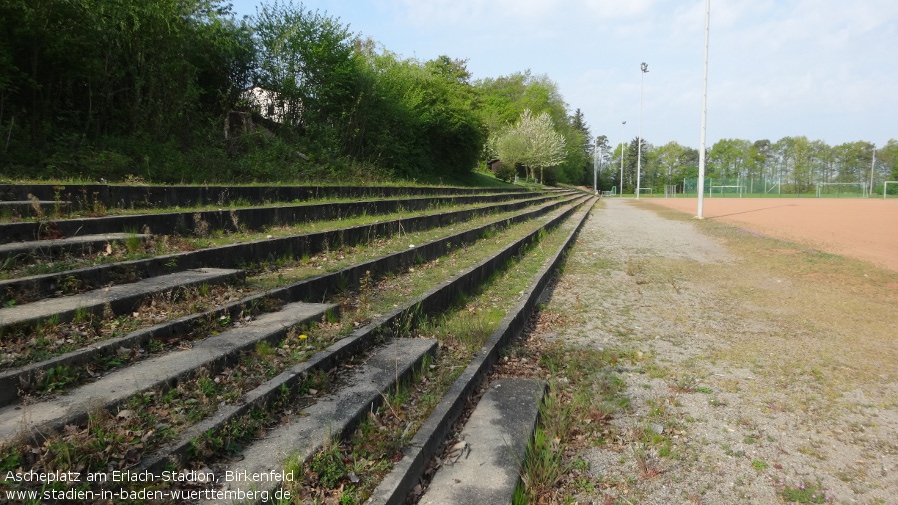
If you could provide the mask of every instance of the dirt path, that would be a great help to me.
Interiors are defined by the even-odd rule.
[[[592,483],[578,490],[577,500],[595,503],[634,503],[775,504],[791,502],[893,504],[898,496],[898,328],[898,277],[873,267],[710,222],[694,222],[640,208],[638,203],[607,199],[595,211],[582,232],[544,314],[560,322],[540,336],[579,346],[629,350],[633,361],[617,370],[626,383],[630,406],[612,420],[615,442],[588,448],[581,457],[588,461]]]

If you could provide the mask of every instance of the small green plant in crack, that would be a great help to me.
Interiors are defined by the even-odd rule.
[[[717,397],[713,397],[709,398],[708,402],[711,406],[718,407],[723,407],[728,405],[728,403],[724,400]]]
[[[755,458],[752,462],[752,466],[755,470],[759,471],[763,471],[769,467],[768,463],[762,460],[756,459]]]
[[[312,457],[309,467],[317,476],[319,483],[324,486],[330,488],[336,487],[347,473],[347,468],[342,458],[339,445],[336,441],[331,443]]]
[[[64,365],[58,365],[47,370],[43,375],[40,382],[40,391],[45,394],[50,394],[66,388],[68,384],[78,380],[79,374],[77,369]]]
[[[833,500],[832,492],[824,489],[820,482],[813,483],[806,481],[802,481],[794,485],[788,483],[783,479],[776,482],[776,486],[781,497],[788,503],[809,503],[820,504],[831,503]]]
[[[150,339],[146,344],[146,348],[148,352],[153,353],[157,353],[162,352],[165,348],[165,344],[161,341],[157,339]]]
[[[138,235],[136,231],[132,230],[126,230],[127,236],[124,243],[126,249],[129,254],[136,254],[140,251],[142,244],[142,238]]]

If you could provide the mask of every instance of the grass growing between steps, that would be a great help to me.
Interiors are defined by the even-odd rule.
[[[506,315],[507,310],[515,305],[545,262],[557,252],[567,235],[567,230],[562,226],[546,234],[524,254],[510,261],[474,293],[460,295],[451,309],[441,314],[425,318],[412,336],[435,338],[440,342],[438,354],[434,361],[416,374],[414,380],[387,396],[379,409],[370,413],[350,437],[335,442],[301,465],[295,461],[288,469],[301,469],[302,479],[298,479],[287,489],[303,502],[354,504],[363,503],[402,455],[402,451],[438,403]],[[432,461],[427,473],[431,476],[441,463]],[[342,461],[342,466],[333,462]]]
[[[236,230],[209,229],[208,224],[200,223],[193,236],[156,235],[146,240],[136,241],[130,237],[122,241],[111,241],[105,251],[99,255],[87,257],[75,255],[66,255],[61,257],[33,258],[29,262],[6,261],[0,269],[0,280],[61,272],[91,266],[143,259],[155,256],[186,252],[213,247],[325,231],[442,213],[484,208],[509,202],[500,202],[496,204],[474,203],[460,205],[437,201],[424,210],[403,211],[372,215],[366,213],[335,219],[265,227],[261,230],[247,230],[240,224],[238,216],[231,211],[231,223]],[[510,216],[516,212],[507,212]]]
[[[487,258],[518,235],[502,233],[456,254],[459,261],[435,261],[411,271],[363,287],[355,294],[343,294],[344,317],[336,323],[323,322],[306,334],[298,331],[276,345],[258,345],[252,352],[244,353],[236,363],[220,370],[198,370],[173,388],[150,391],[136,395],[119,408],[108,411],[98,407],[85,424],[67,426],[61,433],[49,434],[42,444],[26,442],[8,445],[0,450],[0,454],[18,454],[23,468],[39,471],[93,471],[97,468],[124,468],[134,464],[152,451],[177,438],[184,430],[217,411],[222,406],[232,404],[248,391],[292,365],[307,360],[309,356],[365,323],[375,311],[383,313],[404,297],[416,296],[480,259]],[[207,460],[225,456],[281,420],[301,404],[288,404],[288,399],[302,398],[303,386],[296,391],[285,391],[282,400],[256,409],[247,417],[232,421],[224,428],[197,442],[191,465],[201,465]],[[529,269],[522,284],[506,290],[506,294],[489,298],[496,308],[511,305],[542,262]],[[545,247],[546,254],[558,248],[541,244],[532,248],[537,251]],[[396,285],[408,288],[398,299]],[[429,272],[415,281],[412,277],[425,271]],[[439,401],[439,395],[431,395],[434,404]],[[457,376],[456,366],[447,368]],[[320,395],[325,391],[310,386]]]
[[[609,442],[610,431],[606,423],[617,413],[628,406],[628,400],[623,394],[625,382],[617,376],[613,369],[622,363],[631,363],[638,357],[617,351],[573,348],[558,342],[541,345],[531,340],[515,350],[515,355],[524,356],[539,364],[539,368],[522,371],[506,361],[502,372],[513,375],[538,376],[549,381],[550,389],[540,410],[539,425],[528,447],[521,473],[521,481],[515,492],[513,504],[552,503],[558,502],[556,494],[558,484],[569,479],[577,480],[582,477],[581,464],[576,452],[586,440],[601,445]],[[583,478],[584,486],[590,480]]]
[[[150,296],[133,312],[116,315],[107,307],[103,314],[79,313],[71,322],[59,323],[51,319],[34,326],[18,325],[0,329],[0,371],[35,363],[138,330],[187,315],[201,312],[245,296],[251,291],[241,282],[229,285],[203,285],[165,291]],[[105,373],[116,367],[142,360],[150,354],[181,343],[220,332],[233,323],[230,319],[222,319],[209,326],[209,332],[202,331],[181,335],[166,342],[158,342],[146,348],[138,346],[123,349],[114,356],[98,357],[95,362],[81,366],[83,378],[88,379]],[[23,384],[23,391],[27,394],[41,394],[40,377],[34,377],[34,386],[30,382]],[[247,318],[255,313],[251,310],[247,310]],[[169,344],[159,347],[158,343]],[[275,307],[268,306],[269,311]]]

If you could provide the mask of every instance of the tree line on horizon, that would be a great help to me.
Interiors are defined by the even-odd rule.
[[[804,136],[788,136],[773,142],[769,140],[720,139],[706,150],[705,184],[716,179],[720,184],[741,185],[744,192],[753,184],[778,191],[797,194],[812,192],[818,184],[869,185],[872,177],[873,186],[881,188],[884,180],[898,180],[898,140],[891,139],[883,146],[877,147],[871,142],[863,141],[849,142],[831,146],[820,140],[811,140]],[[649,188],[655,193],[663,193],[665,186],[677,186],[679,192],[683,192],[684,180],[689,186],[698,176],[699,150],[673,141],[656,147],[642,138],[641,188]],[[599,137],[602,153],[599,186],[603,190],[620,189],[623,180],[623,193],[634,193],[636,189],[638,139],[610,147],[604,137]],[[623,179],[620,172],[623,164]]]
[[[259,6],[255,15],[238,18],[226,2],[218,0],[168,0],[161,2],[124,2],[117,0],[8,0],[0,4],[0,177],[163,182],[382,181],[400,178],[430,182],[451,181],[485,165],[495,153],[488,140],[509,131],[526,113],[546,117],[554,132],[564,138],[560,156],[544,169],[546,182],[591,183],[590,133],[580,112],[570,113],[555,83],[545,76],[524,71],[501,77],[473,79],[464,60],[443,55],[427,62],[402,57],[351,31],[339,19],[292,2],[273,1]],[[253,115],[253,127],[238,135],[226,135],[225,120],[235,111]],[[265,90],[276,119],[246,93],[252,87]]]

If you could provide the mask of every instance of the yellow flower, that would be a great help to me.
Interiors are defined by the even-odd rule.
[[[305,334],[302,334],[297,338],[302,339],[306,339],[309,337]]]

